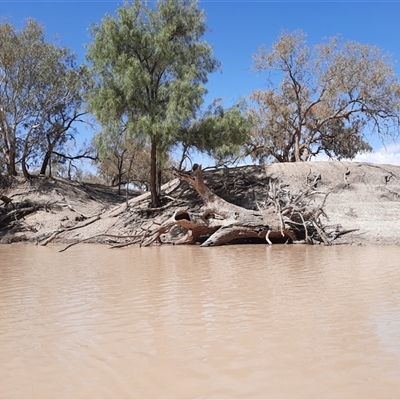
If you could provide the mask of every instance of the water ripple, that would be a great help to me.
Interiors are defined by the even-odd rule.
[[[60,254],[56,245],[46,248],[19,246],[1,246],[0,277],[0,311],[2,326],[0,333],[1,397],[126,397],[157,398],[232,397],[396,397],[400,391],[398,379],[400,372],[400,270],[398,266],[399,247],[233,246],[205,249],[192,246],[141,248],[112,251],[100,246],[84,245]]]

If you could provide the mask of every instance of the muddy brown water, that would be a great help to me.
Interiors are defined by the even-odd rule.
[[[219,248],[175,247],[130,248],[114,250],[98,245],[79,245],[59,254],[60,246],[0,245],[0,398],[7,398],[349,398],[400,398],[400,247],[383,246],[377,247],[277,245],[228,246]]]

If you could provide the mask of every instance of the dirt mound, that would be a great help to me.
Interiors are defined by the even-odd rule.
[[[141,194],[130,191],[127,202],[125,195],[118,195],[116,189],[100,185],[84,184],[58,178],[37,177],[30,182],[14,181],[9,189],[1,189],[2,198],[12,200],[0,202],[0,231],[2,243],[25,240],[43,244],[51,240],[68,243],[89,238],[93,241],[123,242],[128,241],[138,232],[159,225],[173,214],[179,207],[195,213],[202,208],[202,201],[195,191],[185,182],[175,179],[164,186],[164,205],[156,209],[149,208],[150,197],[148,193]],[[400,166],[345,162],[308,162],[302,163],[271,164],[263,166],[247,166],[234,168],[204,171],[204,181],[215,193],[225,200],[248,209],[262,207],[270,180],[279,180],[295,194],[311,187],[323,197],[328,193],[324,207],[327,218],[323,222],[338,229],[357,230],[342,237],[338,243],[366,244],[400,244]]]

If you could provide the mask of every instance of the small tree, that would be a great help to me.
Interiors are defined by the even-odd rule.
[[[201,105],[203,96],[206,92],[204,85],[207,81],[207,74],[214,71],[220,65],[212,56],[212,49],[208,44],[200,40],[206,29],[204,13],[198,9],[195,0],[159,0],[154,7],[150,7],[150,3],[139,0],[134,0],[132,4],[126,3],[117,10],[117,19],[107,14],[101,24],[93,26],[92,31],[94,40],[88,50],[87,59],[91,62],[94,79],[93,89],[87,97],[91,110],[102,124],[106,125],[111,121],[126,120],[129,130],[145,134],[150,144],[150,184],[152,205],[157,206],[159,202],[159,192],[157,182],[158,172],[161,168],[159,160],[178,139],[177,135],[194,115]]]
[[[118,193],[121,194],[121,185],[125,184],[132,183],[141,188],[144,186],[148,188],[148,180],[150,168],[150,152],[144,138],[132,135],[127,132],[127,128],[123,125],[110,124],[93,137],[93,146],[97,151],[99,158],[95,163],[100,174],[111,186],[118,186]],[[142,176],[146,176],[145,180]]]
[[[357,153],[373,150],[366,140],[366,132],[377,133],[382,141],[389,137],[394,137],[398,134],[400,103],[400,84],[390,63],[390,58],[382,53],[378,48],[349,41],[343,43],[336,37],[323,44],[311,48],[306,45],[305,34],[301,31],[297,31],[292,34],[283,33],[271,49],[261,48],[258,54],[254,55],[254,69],[259,72],[266,71],[270,72],[267,91],[255,90],[250,98],[256,103],[250,112],[255,124],[251,146],[255,158],[273,157],[280,162],[308,160],[312,156],[324,152],[333,158],[354,158]]]

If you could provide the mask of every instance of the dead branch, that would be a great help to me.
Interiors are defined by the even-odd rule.
[[[327,245],[331,245],[331,243],[327,238],[323,230],[313,218],[311,221],[313,225],[317,231],[320,237],[326,246]]]
[[[46,239],[39,243],[39,245],[44,246],[45,246],[56,238],[56,237],[65,232],[70,231],[77,229],[82,228],[95,222],[99,220],[100,219],[100,215],[96,215],[90,219],[84,221],[75,225],[75,226],[63,229],[57,230]]]
[[[72,211],[77,213],[82,216],[82,217],[86,219],[89,219],[93,216],[88,216],[79,211],[72,206],[59,191],[56,191],[57,193],[66,204],[59,204],[62,206],[67,207]]]
[[[16,220],[33,212],[34,212],[43,207],[42,205],[32,205],[34,206],[30,206],[21,208],[17,208],[11,211],[0,217],[0,223],[7,221],[7,220],[16,219]]]
[[[106,234],[102,233],[103,234],[98,234],[85,238],[79,240],[72,243],[71,243],[64,248],[60,250],[59,251],[59,252],[63,252],[72,247],[76,245],[87,241],[95,238],[104,236],[111,237],[120,238],[125,237],[127,236],[122,236]]]

